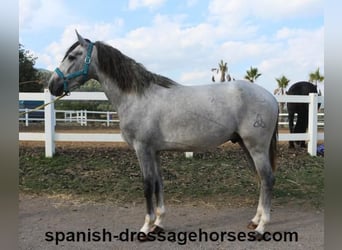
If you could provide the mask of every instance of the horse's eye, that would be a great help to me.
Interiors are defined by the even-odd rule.
[[[71,61],[76,59],[76,57],[72,55],[68,55],[68,59]]]

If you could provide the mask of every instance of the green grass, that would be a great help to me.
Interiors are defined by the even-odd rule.
[[[44,158],[44,148],[20,147],[19,188],[23,192],[42,194],[69,194],[97,201],[109,200],[121,203],[138,201],[143,203],[143,192],[142,177],[138,163],[133,151],[121,148],[57,148],[56,155],[52,158]],[[230,206],[249,206],[257,204],[259,189],[255,173],[248,167],[242,150],[234,145],[227,148],[221,148],[213,151],[195,155],[194,159],[186,159],[183,153],[166,152],[161,154],[161,161],[164,181],[165,197],[167,203],[174,202],[208,202]],[[299,151],[289,151],[286,146],[280,146],[273,198],[273,204],[285,204],[289,202],[319,208],[323,208],[324,192],[324,159],[320,157],[311,157],[303,150]]]

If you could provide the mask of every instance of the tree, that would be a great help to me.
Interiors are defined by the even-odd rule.
[[[247,69],[246,74],[244,78],[252,83],[254,83],[257,79],[258,78],[263,74],[259,73],[257,68],[253,68],[251,65],[250,70],[248,70]]]
[[[42,85],[46,87],[47,87],[48,83],[48,82],[50,78],[53,73],[54,72],[44,69],[39,69],[38,71],[37,69],[36,79],[37,79],[36,81],[40,83]]]
[[[279,78],[275,78],[276,82],[277,81],[278,86],[277,90],[276,88],[274,92],[275,96],[276,94],[280,95],[278,94],[284,95],[285,93],[285,91],[284,91],[288,85],[290,81],[291,80],[287,79],[283,74],[283,76]]]
[[[221,73],[220,81],[223,82],[227,79],[226,78],[225,75],[228,70],[227,62],[223,62],[223,60],[221,60],[219,64],[219,70]]]
[[[319,69],[318,67],[316,71],[309,74],[309,82],[313,83],[313,84],[317,85],[317,83],[324,81],[324,76],[320,75]]]
[[[231,81],[231,78],[229,74],[226,73],[228,72],[228,69],[227,62],[225,62],[222,60],[221,60],[218,65],[218,68],[212,68],[212,71],[216,71],[218,74],[220,71],[221,75],[220,78],[220,82]],[[215,78],[216,77],[212,76],[212,81],[215,82]],[[227,76],[225,75],[227,74]]]
[[[103,89],[100,83],[97,81],[93,79],[90,79],[81,86],[80,86],[79,90],[81,91],[88,92],[86,91],[91,92],[97,92],[102,91],[103,93]]]
[[[275,89],[274,93],[275,95],[279,94],[284,95],[285,93],[285,91],[284,91],[288,85],[290,81],[291,80],[287,79],[283,74],[283,76],[279,78],[275,78],[278,84],[278,88],[276,89]],[[280,103],[279,106],[280,106],[280,110],[283,111],[285,108],[285,103]]]
[[[42,85],[37,81],[38,73],[37,69],[34,68],[35,61],[37,58],[32,55],[28,50],[25,50],[22,44],[19,44],[19,91],[32,92],[42,91]]]

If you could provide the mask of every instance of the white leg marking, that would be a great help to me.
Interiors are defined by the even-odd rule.
[[[159,207],[157,207],[156,210],[156,219],[154,223],[154,225],[158,226],[162,228],[163,228],[162,224],[161,223],[165,213],[165,207],[163,206]]]
[[[260,233],[261,234],[265,233],[264,232],[265,226],[270,220],[270,216],[269,211],[267,214],[264,209],[259,223],[259,224],[255,230],[256,231]]]
[[[147,214],[145,217],[145,221],[144,224],[140,230],[140,232],[142,232],[146,234],[148,234],[153,224],[154,220],[154,218],[151,218],[150,215]],[[154,217],[153,215],[152,217]]]
[[[261,204],[261,200],[259,197],[259,200],[256,214],[251,221],[256,225],[258,225],[260,221],[260,219],[263,213],[263,208]]]

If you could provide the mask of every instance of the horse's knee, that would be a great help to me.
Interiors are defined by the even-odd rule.
[[[152,197],[152,196],[154,192],[154,182],[152,177],[145,177],[143,181],[144,185],[144,194],[146,198],[148,198]]]
[[[156,178],[154,185],[155,183],[155,192],[158,193],[163,192],[163,183],[162,178],[160,175],[158,178],[157,176],[157,180]]]
[[[266,174],[261,177],[261,192],[265,192],[264,194],[268,195],[273,189],[273,187],[275,183],[275,178],[272,172]]]
[[[270,178],[270,182],[272,189],[275,184],[276,180],[274,175],[272,174]]]
[[[265,184],[266,188],[272,190],[273,187],[275,183],[275,178],[273,174],[274,173],[270,173],[265,179]]]

